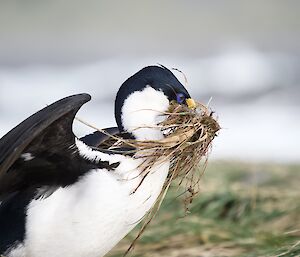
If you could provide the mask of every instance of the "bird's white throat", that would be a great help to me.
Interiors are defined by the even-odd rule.
[[[125,130],[131,133],[139,140],[158,140],[163,138],[163,135],[159,128],[156,127],[159,122],[164,118],[164,114],[168,109],[169,105],[169,101],[166,95],[161,91],[156,90],[148,85],[146,88],[141,91],[136,91],[128,96],[123,105],[122,112],[122,124]]]

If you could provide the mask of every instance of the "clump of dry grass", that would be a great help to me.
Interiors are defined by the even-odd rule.
[[[132,249],[136,241],[141,235],[156,214],[173,180],[177,180],[180,185],[184,184],[186,190],[185,207],[188,212],[187,205],[191,203],[196,194],[200,191],[198,188],[201,174],[197,173],[200,161],[204,158],[204,171],[212,141],[216,136],[221,127],[213,116],[213,112],[206,106],[197,102],[197,108],[190,110],[187,106],[181,105],[175,102],[171,102],[168,112],[162,113],[165,119],[154,128],[162,131],[165,136],[163,140],[146,140],[142,141],[130,139],[126,139],[113,135],[109,135],[111,141],[105,145],[113,145],[113,147],[129,147],[133,148],[134,158],[140,158],[144,159],[140,167],[141,173],[141,180],[139,185],[141,185],[154,166],[164,162],[170,159],[170,165],[169,174],[166,180],[162,191],[155,204],[148,214],[142,227],[139,233],[126,253]],[[108,133],[101,130],[100,131],[107,134]]]
[[[156,214],[168,189],[173,181],[177,179],[179,184],[185,183],[186,192],[188,193],[185,198],[185,209],[188,211],[187,205],[190,204],[195,196],[199,191],[198,187],[201,175],[195,172],[199,166],[201,160],[204,158],[204,171],[212,141],[216,136],[221,127],[213,116],[213,112],[208,109],[205,105],[197,102],[197,108],[192,110],[185,106],[172,102],[169,107],[169,111],[163,114],[167,116],[165,120],[158,125],[165,135],[164,139],[157,141],[137,141],[131,140],[130,143],[136,147],[137,151],[144,153],[143,157],[148,156],[147,160],[143,173],[143,179],[147,176],[154,164],[156,165],[159,158],[161,162],[167,159],[171,160],[171,164],[168,177],[165,183],[162,191],[156,203],[149,213],[147,218],[138,235],[127,251],[128,253],[134,245],[135,242],[141,235]]]
[[[198,192],[197,187],[199,183],[200,176],[194,172],[203,157],[206,162],[211,143],[217,134],[220,128],[219,124],[213,116],[213,113],[204,105],[197,103],[197,108],[192,110],[183,105],[172,102],[169,108],[169,111],[162,114],[167,116],[165,120],[157,126],[163,131],[165,138],[158,141],[147,141],[127,140],[130,145],[135,147],[138,154],[136,158],[143,158],[147,157],[144,163],[142,176],[145,178],[153,166],[166,160],[170,160],[171,164],[168,177],[165,183],[165,191],[170,185],[173,180],[179,179],[179,184],[186,183],[186,190],[190,195],[194,195]]]

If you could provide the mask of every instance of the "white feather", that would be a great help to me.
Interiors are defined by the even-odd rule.
[[[34,157],[31,153],[23,153],[20,157],[24,159],[24,161],[29,161],[35,158]]]
[[[27,257],[26,254],[25,248],[23,244],[19,243],[10,250],[9,254],[7,254],[4,256],[11,257]]]
[[[114,154],[110,154],[104,153],[94,150],[90,147],[78,139],[76,137],[75,142],[76,148],[80,150],[79,151],[80,156],[88,160],[95,161],[95,162],[104,161],[108,161],[110,165],[114,163],[118,162],[126,158],[125,157],[125,156]]]
[[[161,131],[157,128],[153,128],[158,122],[161,118],[164,112],[168,110],[169,105],[169,101],[166,95],[161,91],[156,90],[148,85],[144,90],[140,91],[136,91],[128,96],[123,105],[122,110],[122,122],[124,129],[130,132],[139,140],[149,140],[162,139],[163,135]]]

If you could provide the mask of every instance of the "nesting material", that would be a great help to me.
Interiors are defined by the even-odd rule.
[[[142,170],[141,174],[142,178],[140,184],[141,185],[153,166],[170,159],[171,164],[168,176],[161,193],[156,203],[148,214],[140,232],[126,253],[130,251],[138,239],[157,212],[168,189],[174,180],[184,187],[185,191],[185,200],[184,200],[186,211],[188,211],[188,206],[199,191],[198,188],[201,175],[205,168],[209,151],[213,140],[216,137],[220,127],[217,121],[213,116],[213,112],[206,106],[197,102],[197,108],[191,111],[187,106],[181,105],[175,102],[171,102],[168,112],[160,114],[166,117],[164,121],[157,125],[154,129],[160,129],[165,135],[164,139],[157,141],[141,141],[129,139],[125,139],[111,135],[109,141],[105,143],[108,146],[114,145],[114,147],[129,147],[135,150],[129,150],[134,154],[134,158],[144,158],[145,160],[141,165],[140,169]],[[204,168],[200,170],[199,166],[202,159],[205,161],[202,163]],[[135,189],[138,190],[139,186]]]
[[[165,136],[162,140],[144,140],[142,141],[130,139],[126,139],[117,135],[111,135],[107,132],[94,127],[79,119],[78,120],[108,135],[108,138],[99,145],[99,148],[110,149],[112,152],[115,149],[128,149],[128,153],[133,154],[136,159],[140,158],[145,159],[140,168],[142,171],[141,176],[146,177],[150,171],[154,164],[159,166],[159,162],[163,162],[167,160],[171,160],[171,165],[166,185],[176,179],[181,178],[180,185],[185,180],[189,180],[190,184],[188,190],[190,191],[196,186],[199,181],[194,181],[193,178],[199,164],[202,159],[207,159],[209,150],[210,150],[212,141],[216,137],[220,127],[217,121],[213,116],[213,112],[206,106],[196,101],[197,107],[191,111],[186,105],[181,105],[174,101],[172,101],[167,112],[161,113],[164,116],[163,121],[153,128],[161,130]],[[135,128],[137,130],[142,128]]]
[[[171,160],[171,164],[168,176],[158,200],[149,213],[139,233],[129,248],[125,255],[134,247],[136,241],[142,234],[157,212],[168,189],[173,181],[178,181],[179,185],[183,185],[185,196],[184,203],[186,212],[188,212],[188,206],[199,191],[199,183],[201,176],[205,169],[209,152],[213,139],[216,137],[220,127],[217,121],[213,116],[213,112],[206,106],[197,101],[197,108],[192,110],[185,106],[172,101],[170,105],[168,112],[161,114],[167,117],[157,127],[163,131],[165,138],[158,141],[145,141],[127,140],[128,145],[134,146],[138,154],[137,158],[141,158],[148,157],[144,163],[141,183],[148,174],[155,163],[157,165],[158,160],[162,162],[165,160]],[[203,158],[203,169],[200,168],[200,163]]]
[[[165,183],[164,189],[160,198],[163,198],[163,195],[173,180],[178,180],[180,184],[185,184],[186,190],[191,201],[191,195],[196,195],[200,177],[197,173],[197,169],[202,158],[206,161],[212,142],[220,128],[219,124],[213,116],[213,113],[203,104],[197,102],[197,108],[192,110],[185,106],[172,101],[170,105],[168,112],[160,114],[167,117],[154,129],[159,129],[164,132],[165,138],[161,140],[145,141],[141,141],[129,139],[120,139],[114,145],[118,147],[133,147],[135,152],[135,158],[143,158],[145,159],[140,168],[142,171],[141,175],[142,177],[141,184],[150,171],[154,164],[159,166],[159,162],[163,162],[167,160],[171,160],[171,166],[169,171],[169,175]],[[186,198],[186,203],[188,202]]]
[[[176,102],[172,102],[167,113],[162,114],[167,116],[165,120],[158,125],[158,128],[162,130],[165,136],[164,139],[157,141],[142,141],[128,140],[130,145],[134,145],[137,150],[141,152],[143,157],[147,156],[150,161],[147,161],[147,169],[151,169],[151,164],[157,163],[158,158],[163,159],[171,159],[171,167],[169,173],[169,177],[173,180],[183,175],[185,176],[191,172],[199,163],[203,156],[206,158],[212,142],[220,128],[219,124],[213,117],[213,113],[205,106],[197,102],[197,108],[193,110],[187,108],[186,106],[177,104]],[[148,157],[147,152],[149,152]]]

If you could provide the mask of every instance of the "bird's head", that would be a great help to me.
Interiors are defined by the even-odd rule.
[[[136,139],[143,140],[155,140],[160,139],[164,136],[159,129],[154,127],[164,118],[162,114],[168,110],[171,101],[173,100],[177,101],[177,103],[186,105],[191,109],[195,108],[195,102],[190,96],[188,92],[169,69],[159,66],[149,66],[144,68],[125,81],[120,88],[117,94],[115,102],[115,117],[120,131],[124,132],[128,132],[134,135]]]

